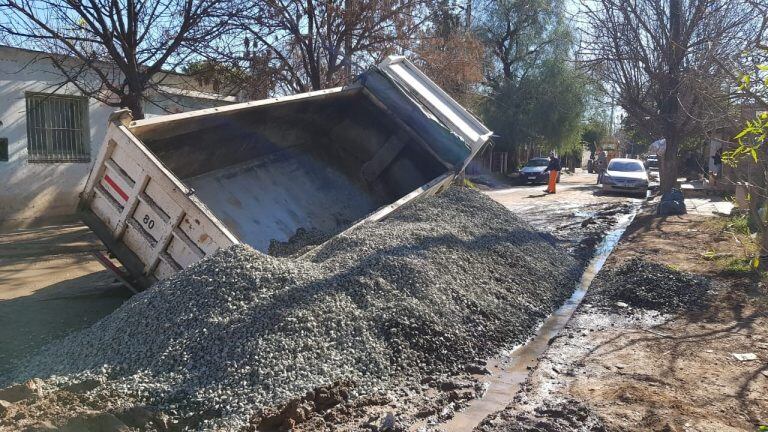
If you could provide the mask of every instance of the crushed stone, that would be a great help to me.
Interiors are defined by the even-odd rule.
[[[707,278],[689,273],[679,271],[667,266],[635,257],[620,266],[599,273],[593,281],[584,301],[593,305],[620,309],[623,305],[669,313],[685,310],[694,310],[705,305],[711,283]]]
[[[305,229],[304,227],[296,229],[298,230],[286,241],[271,240],[268,249],[268,254],[272,256],[281,257],[293,257],[298,256],[308,251],[314,246],[321,244],[337,233],[335,232],[328,232],[314,228]]]
[[[241,244],[215,253],[134,297],[93,326],[46,347],[9,380],[19,382],[30,377],[41,377],[61,387],[93,379],[104,383],[90,392],[128,404],[139,403],[162,409],[181,419],[194,417],[198,423],[185,423],[189,429],[238,429],[262,407],[281,404],[314,388],[344,379],[357,383],[348,396],[386,391],[406,381],[418,382],[423,376],[460,371],[469,363],[525,341],[545,317],[572,293],[579,275],[579,263],[512,213],[481,193],[463,188],[455,188],[408,205],[381,222],[366,224],[333,238],[298,259],[270,257]]]

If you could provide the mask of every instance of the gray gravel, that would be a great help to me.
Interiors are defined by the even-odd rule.
[[[528,339],[540,322],[572,293],[580,271],[576,261],[498,203],[477,192],[461,187],[407,206],[382,222],[363,225],[350,233],[337,236],[298,259],[274,258],[240,245],[219,252],[139,294],[92,327],[53,344],[31,359],[15,379],[55,376],[50,381],[62,385],[93,377],[106,381],[95,392],[119,401],[143,403],[165,409],[181,418],[194,414],[213,419],[195,426],[199,428],[241,426],[258,407],[278,404],[311,389],[343,378],[359,384],[352,396],[388,388],[432,374],[457,372],[477,358],[483,358]]]
[[[302,228],[298,228],[294,235],[287,240],[283,242],[275,240],[271,240],[269,245],[268,252],[269,255],[279,257],[296,257],[308,251],[314,246],[321,244],[338,232],[327,232],[313,228],[308,229]],[[342,223],[343,227],[352,223]]]
[[[620,308],[616,303],[623,303],[629,306],[669,313],[685,310],[694,310],[705,305],[710,286],[710,282],[707,278],[689,273],[679,271],[664,265],[654,263],[635,257],[623,264],[610,270],[600,272],[592,283],[585,300],[590,304],[615,308]]]

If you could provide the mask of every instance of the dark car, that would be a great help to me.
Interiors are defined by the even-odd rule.
[[[523,184],[546,183],[549,181],[549,171],[546,169],[549,163],[549,159],[545,157],[537,157],[529,160],[520,172],[520,179]],[[560,182],[560,173],[558,173],[557,182]]]

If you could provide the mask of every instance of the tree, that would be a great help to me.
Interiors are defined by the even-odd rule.
[[[689,136],[705,133],[733,121],[729,108],[732,92],[718,62],[735,56],[745,47],[759,22],[742,0],[639,0],[628,2],[621,0],[581,1],[590,25],[582,57],[597,77],[618,93],[618,102],[636,124],[646,132],[666,139],[666,149],[661,168],[661,191],[669,191],[677,181],[678,150],[682,142]]]
[[[494,81],[500,78],[507,80],[519,79],[529,70],[536,67],[539,61],[550,56],[550,49],[560,47],[570,47],[570,36],[563,24],[564,1],[560,0],[490,0],[479,15],[476,32],[487,48],[489,60],[487,66],[486,77],[488,81]]]
[[[494,139],[497,147],[512,152],[516,163],[520,157],[528,157],[529,153],[555,149],[580,155],[582,148],[580,137],[581,123],[586,107],[587,83],[584,76],[570,65],[572,39],[570,30],[564,21],[564,2],[537,0],[487,0],[482,8],[474,7],[474,31],[485,47],[485,99],[480,108],[481,116],[498,137]]]
[[[585,144],[590,152],[590,156],[593,157],[599,145],[608,135],[608,128],[603,120],[596,118],[591,118],[584,124],[581,137],[582,142]]]
[[[50,53],[48,57],[62,75],[64,81],[74,85],[85,95],[96,99],[110,106],[130,108],[135,118],[143,118],[143,101],[148,90],[157,88],[163,70],[172,70],[188,58],[194,46],[215,37],[225,23],[223,12],[224,0],[187,0],[127,1],[97,0],[75,1],[37,0],[0,0],[0,28],[17,44]]]
[[[417,32],[424,19],[417,15],[426,0],[353,0],[348,1],[280,0],[266,0],[244,4],[232,19],[233,31],[243,39],[249,41],[246,45],[251,55],[266,56],[269,60],[269,65],[277,71],[277,83],[284,91],[303,92],[337,86],[347,82],[354,73],[382,60],[387,55],[401,51],[401,46],[409,46],[411,37]],[[241,53],[234,51],[229,56],[242,57]]]
[[[416,56],[416,61],[422,70],[434,81],[458,101],[466,106],[474,105],[476,98],[476,89],[483,81],[483,67],[484,47],[481,42],[470,29],[466,26],[470,19],[466,16],[462,19],[458,7],[448,0],[439,0],[435,6],[434,11],[430,18],[430,27],[418,33],[418,40],[412,50]]]
[[[183,72],[196,80],[201,85],[211,87],[214,92],[226,94],[240,93],[243,98],[249,100],[257,100],[269,97],[275,86],[277,72],[270,65],[268,59],[263,56],[249,55],[240,61],[226,63],[209,59],[198,61],[194,61],[182,67]]]
[[[492,86],[490,96],[483,105],[481,111],[482,118],[498,137],[494,139],[498,147],[516,153],[523,149],[544,151],[556,149],[573,152],[582,148],[581,143],[582,120],[586,109],[589,83],[586,77],[562,58],[555,58],[542,62],[540,67],[516,81],[506,80]]]

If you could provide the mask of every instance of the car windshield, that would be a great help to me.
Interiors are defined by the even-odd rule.
[[[526,166],[529,167],[534,167],[547,166],[548,164],[548,160],[546,159],[532,159],[527,162]]]
[[[637,172],[645,170],[642,164],[638,161],[624,161],[612,160],[609,164],[607,169],[611,171],[628,172]]]

